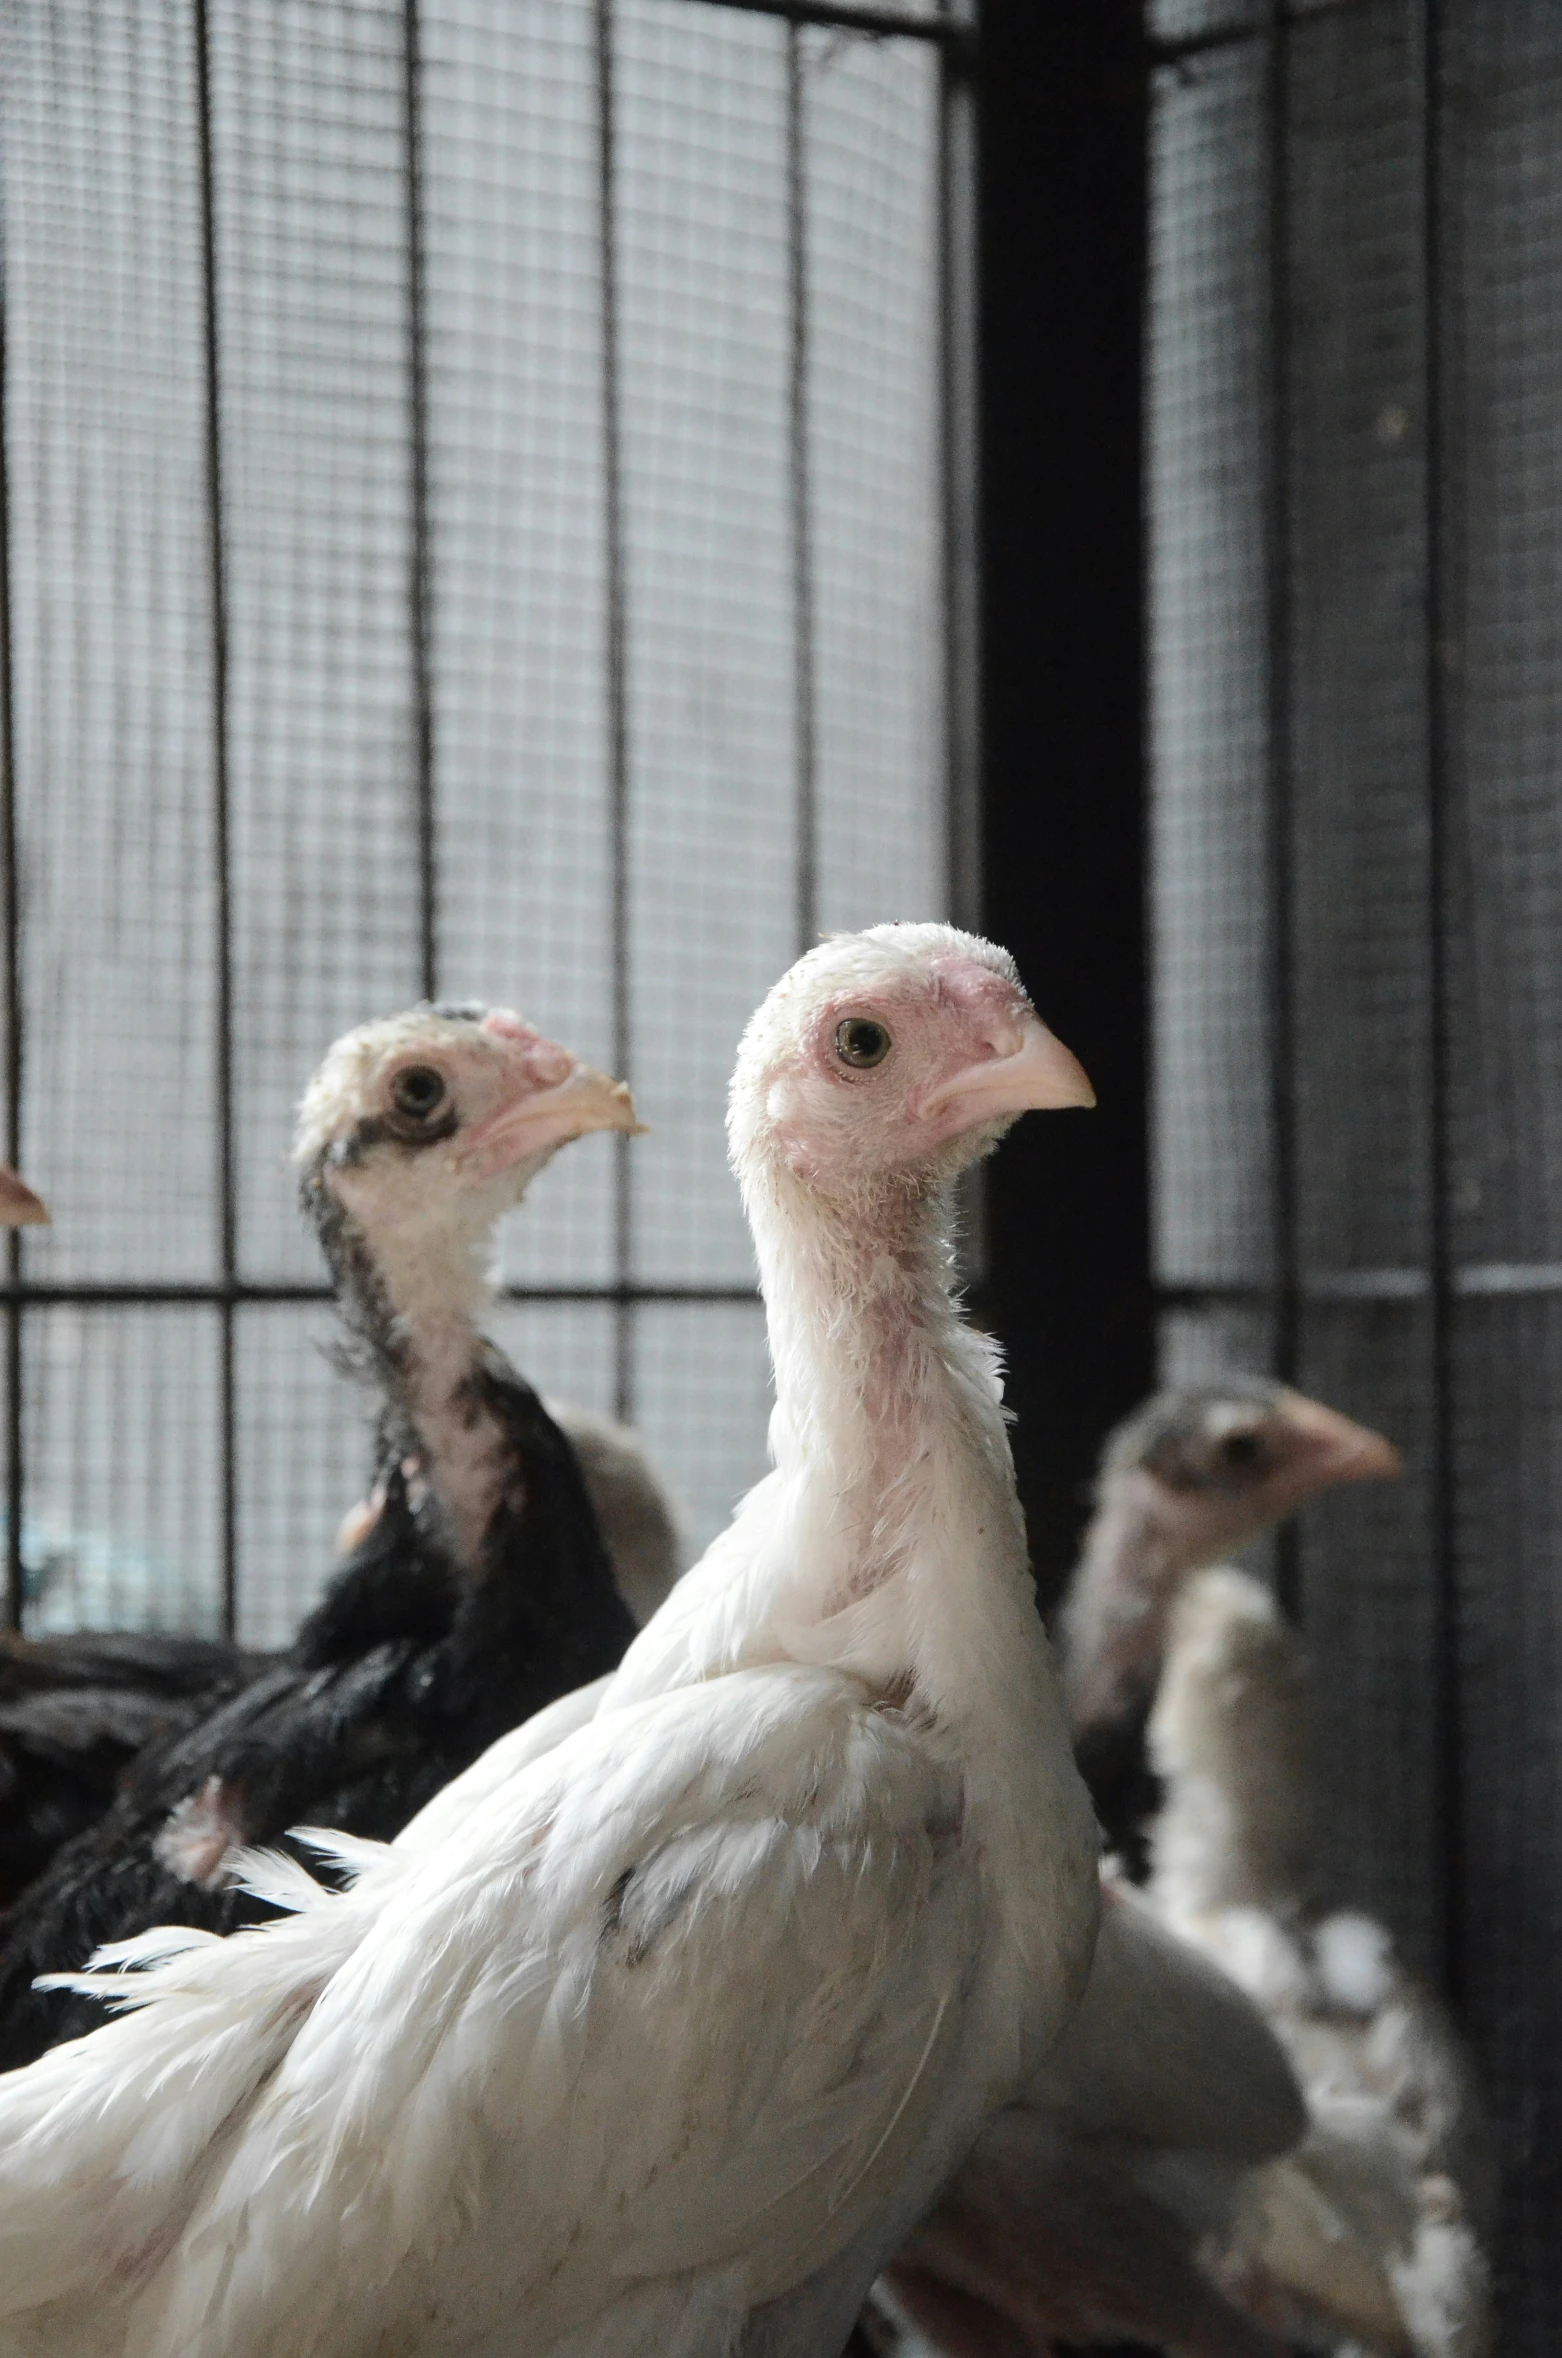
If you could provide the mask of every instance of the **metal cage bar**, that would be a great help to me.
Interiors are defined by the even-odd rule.
[[[203,482],[204,659],[211,682],[205,750],[210,842],[216,1274],[188,1281],[34,1277],[25,1240],[12,1232],[0,1278],[7,1399],[5,1620],[15,1628],[24,1618],[23,1529],[30,1526],[25,1354],[34,1311],[181,1306],[215,1313],[221,1627],[231,1634],[243,1615],[240,1509],[241,1312],[262,1305],[327,1303],[330,1289],[310,1281],[247,1276],[248,1228],[241,1233],[240,1097],[245,1009],[235,1003],[249,888],[236,880],[235,791],[250,793],[233,665],[250,660],[239,538],[229,499],[243,471],[233,400],[247,394],[229,271],[228,22],[210,0],[190,0],[176,27],[190,92]],[[698,0],[698,11],[771,17],[785,32],[786,472],[790,543],[794,826],[793,935],[804,948],[820,926],[820,721],[816,642],[819,569],[811,415],[809,35],[894,43],[936,59],[935,251],[941,380],[932,390],[943,500],[948,884],[957,915],[976,916],[976,766],[973,319],[975,22],[945,1],[935,13],[837,0]],[[441,942],[441,806],[437,676],[436,453],[430,375],[437,261],[431,260],[427,136],[434,14],[427,0],[403,0],[390,25],[388,94],[397,98],[402,211],[399,276],[405,397],[405,693],[414,967],[422,995],[438,998],[452,945]],[[630,938],[632,731],[620,194],[615,109],[616,0],[594,0],[598,306],[605,749],[607,771],[610,1047],[616,1069],[633,1078],[636,1056]],[[4,430],[6,312],[0,299],[0,902],[7,1156],[26,1162],[22,1089],[26,1039],[9,595],[14,576]],[[608,1269],[600,1281],[508,1285],[501,1298],[518,1304],[601,1304],[611,1313],[611,1398],[620,1417],[635,1417],[636,1313],[639,1306],[753,1303],[749,1283],[662,1284],[641,1278],[627,1140],[614,1140]]]
[[[23,1041],[20,973],[20,902],[15,785],[8,405],[7,275],[4,249],[5,217],[0,211],[0,926],[3,930],[3,1040],[0,1044],[6,1093],[4,1153],[14,1168],[19,1164]],[[13,1228],[6,1237],[8,1289],[4,1331],[6,1466],[5,1479],[6,1511],[4,1606],[5,1627],[20,1628],[24,1601],[22,1526],[25,1503],[21,1292],[24,1276],[21,1233]]]

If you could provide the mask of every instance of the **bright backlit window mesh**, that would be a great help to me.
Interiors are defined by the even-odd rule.
[[[627,1070],[651,1133],[628,1150],[591,1138],[561,1156],[505,1233],[499,1335],[547,1394],[627,1414],[645,1430],[698,1549],[764,1465],[768,1373],[748,1245],[722,1143],[723,1089],[742,1021],[817,930],[942,913],[946,808],[940,426],[940,47],[684,0],[425,0],[415,11],[354,0],[208,0],[188,0],[8,1],[0,60],[11,726],[20,932],[20,1161],[55,1217],[20,1243],[22,1547],[29,1628],[156,1623],[283,1639],[331,1566],[334,1529],[365,1480],[367,1409],[324,1362],[330,1319],[285,1162],[293,1101],[322,1050],[342,1028],[435,991],[510,1003],[595,1060]]]

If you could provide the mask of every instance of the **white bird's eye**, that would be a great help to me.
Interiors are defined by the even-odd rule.
[[[849,1016],[841,1020],[835,1031],[835,1050],[844,1063],[856,1069],[869,1069],[882,1063],[889,1053],[892,1044],[890,1032],[881,1022],[871,1018]]]
[[[433,1118],[443,1107],[447,1095],[444,1077],[435,1067],[415,1065],[404,1069],[396,1075],[390,1090],[390,1099],[395,1111],[411,1122],[421,1124]]]

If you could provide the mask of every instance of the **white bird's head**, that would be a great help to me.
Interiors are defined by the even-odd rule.
[[[1116,1496],[1131,1497],[1146,1511],[1166,1541],[1174,1569],[1190,1571],[1218,1561],[1279,1521],[1309,1498],[1341,1483],[1395,1477],[1402,1469],[1399,1453],[1386,1438],[1287,1386],[1259,1379],[1235,1378],[1219,1384],[1157,1394],[1113,1433],[1103,1457],[1099,1492],[1104,1507]]]
[[[740,1046],[731,1094],[729,1129],[734,1164],[745,1183],[767,1169],[784,1168],[822,1197],[845,1199],[899,1185],[921,1195],[937,1189],[995,1144],[1022,1111],[1094,1104],[1093,1091],[1079,1063],[1035,1015],[1007,951],[946,924],[884,925],[826,941],[802,957],[772,990],[753,1018]]]
[[[506,1009],[420,1005],[398,1016],[360,1026],[333,1044],[301,1100],[294,1149],[305,1206],[318,1220],[335,1205],[379,1236],[434,1223],[478,1234],[520,1199],[531,1179],[565,1142],[594,1130],[635,1131],[638,1127],[628,1087],[588,1066]]]

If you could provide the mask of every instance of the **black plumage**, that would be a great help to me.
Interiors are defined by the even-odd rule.
[[[32,1641],[9,1634],[0,1638],[0,1907],[9,1906],[65,1843],[100,1818],[112,1803],[127,1769],[144,1746],[177,1732],[193,1715],[262,1674],[272,1657],[215,1641],[172,1634],[87,1631]]]
[[[81,1964],[97,1946],[166,1921],[226,1932],[273,1911],[232,1885],[226,1865],[234,1845],[274,1844],[300,1823],[386,1839],[498,1737],[556,1697],[614,1668],[633,1634],[572,1444],[474,1320],[485,1290],[478,1263],[494,1221],[558,1144],[585,1129],[633,1123],[626,1095],[508,1017],[487,1020],[425,1009],[338,1042],[303,1107],[302,1197],[333,1267],[351,1364],[380,1394],[373,1514],[288,1653],[138,1756],[108,1814],[66,1845],[11,1910],[0,1939],[0,2069],[13,2067],[103,2019],[96,1999],[33,1991],[35,1975]]]
[[[192,1853],[209,1838],[215,1876],[229,1842],[276,1843],[292,1825],[318,1823],[385,1840],[494,1740],[557,1696],[613,1668],[633,1635],[570,1444],[529,1387],[491,1350],[472,1378],[506,1429],[518,1496],[497,1510],[476,1580],[458,1578],[427,1514],[415,1513],[400,1463],[385,1467],[385,1506],[284,1658],[189,1729],[142,1754],[109,1814],[66,1848],[10,1915],[0,1956],[0,2068],[11,2068],[104,2018],[96,1999],[31,1990],[32,1978],[150,1924],[177,1920],[224,1933],[273,1911],[227,1883],[180,1875],[167,1860],[182,1838]]]

